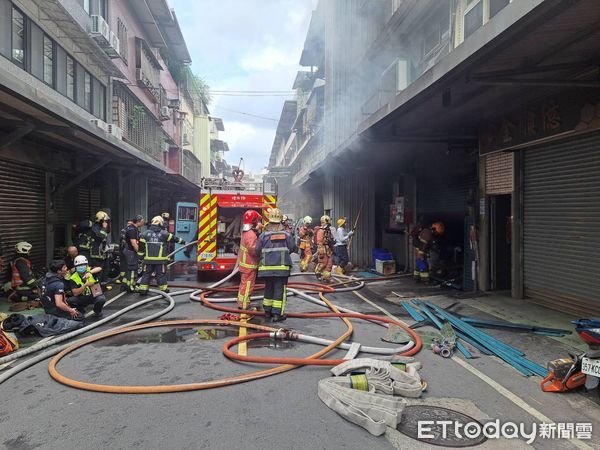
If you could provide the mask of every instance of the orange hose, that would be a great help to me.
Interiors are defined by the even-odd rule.
[[[331,313],[290,313],[288,317],[309,318],[339,318],[347,325],[347,330],[333,342],[317,352],[305,358],[276,358],[238,355],[229,349],[240,342],[267,337],[278,329],[251,323],[243,323],[235,321],[206,319],[188,320],[175,320],[149,323],[110,331],[90,337],[74,344],[56,355],[49,364],[49,372],[51,377],[62,384],[79,389],[98,392],[128,394],[146,394],[180,392],[208,389],[255,380],[291,370],[302,365],[336,365],[345,361],[341,359],[320,360],[320,358],[333,350],[353,333],[353,328],[348,318],[357,318],[366,320],[398,325],[410,334],[416,346],[401,355],[410,356],[415,354],[422,348],[422,343],[418,335],[403,323],[391,319],[356,313],[342,313],[324,296],[322,292],[335,292],[333,287],[313,283],[294,283],[289,286],[308,287],[319,293],[320,297],[332,311]],[[240,326],[263,332],[252,335],[235,338],[224,345],[223,352],[229,359],[251,362],[275,364],[283,364],[276,367],[233,377],[228,377],[216,380],[186,384],[145,386],[141,385],[132,385],[128,386],[96,384],[71,379],[59,373],[56,367],[62,358],[85,345],[113,336],[147,328],[188,325],[210,325]],[[234,292],[238,287],[232,286],[227,288],[211,289],[203,292],[200,297],[203,304],[215,310],[252,315],[265,315],[262,312],[221,307],[212,303],[206,298],[207,294],[214,292]]]

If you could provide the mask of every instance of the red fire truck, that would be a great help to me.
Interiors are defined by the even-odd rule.
[[[261,213],[266,222],[270,210],[277,206],[277,185],[274,178],[266,178],[261,182],[233,182],[222,179],[204,179],[201,188],[199,207],[198,222],[197,267],[199,271],[231,271],[236,263],[239,249],[242,227],[242,217],[245,210],[253,209]]]

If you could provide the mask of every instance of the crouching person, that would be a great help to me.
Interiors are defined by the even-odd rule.
[[[81,254],[74,259],[75,272],[68,275],[64,278],[68,281],[67,294],[70,294],[67,300],[68,305],[74,307],[81,315],[85,315],[85,310],[86,306],[93,305],[93,311],[96,316],[100,316],[104,305],[106,301],[106,297],[102,293],[99,282],[94,276],[99,274],[103,269],[100,267],[91,268],[86,257]]]
[[[64,260],[55,260],[50,263],[49,270],[42,282],[41,291],[41,300],[46,314],[48,314],[63,318],[75,320],[83,320],[83,315],[78,312],[75,308],[69,306],[66,299],[64,278],[68,271],[67,267]]]

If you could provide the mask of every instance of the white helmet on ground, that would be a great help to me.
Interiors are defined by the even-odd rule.
[[[78,255],[74,260],[74,265],[77,266],[84,265],[88,265],[88,261],[86,257],[83,255]]]

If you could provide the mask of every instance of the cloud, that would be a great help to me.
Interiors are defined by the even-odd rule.
[[[192,70],[207,81],[212,90],[246,91],[290,91],[298,68],[298,64],[312,11],[316,6],[316,0],[168,0],[176,12],[193,61]],[[256,171],[267,165],[277,125],[276,121],[261,119],[250,115],[278,119],[284,102],[289,97],[275,96],[265,96],[251,97],[213,94],[213,102],[209,107],[213,115],[223,118],[227,132],[222,135],[232,149],[226,157],[230,163],[238,164],[240,155],[244,157],[246,168]]]
[[[240,67],[248,72],[257,71],[272,71],[278,68],[285,67],[293,67],[297,65],[297,58],[274,47],[270,46],[260,50],[258,53],[250,54],[243,56],[240,61]]]

